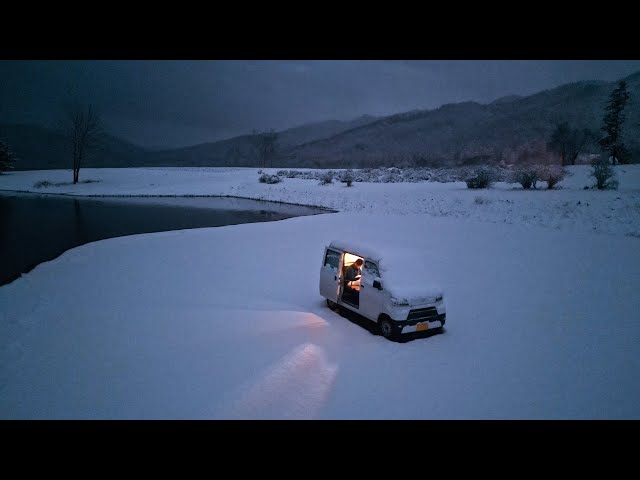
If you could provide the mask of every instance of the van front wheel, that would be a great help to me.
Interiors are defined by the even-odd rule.
[[[390,339],[395,337],[396,332],[396,328],[388,318],[383,318],[379,320],[379,328],[381,333],[385,338]]]
[[[338,305],[334,302],[328,299],[326,299],[327,305],[331,310],[335,310],[337,306]]]

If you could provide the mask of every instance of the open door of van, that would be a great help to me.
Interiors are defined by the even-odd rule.
[[[320,294],[333,303],[337,303],[339,295],[342,278],[342,273],[343,256],[342,252],[325,246],[325,252],[320,273]]]

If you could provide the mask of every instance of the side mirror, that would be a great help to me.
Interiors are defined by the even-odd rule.
[[[378,279],[377,279],[373,281],[373,287],[379,290],[381,290],[383,289],[381,283],[382,282]]]

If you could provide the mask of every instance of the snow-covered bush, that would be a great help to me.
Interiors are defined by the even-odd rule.
[[[329,172],[326,172],[321,175],[319,185],[325,185],[332,184],[333,178],[333,172],[331,171],[327,171]]]
[[[547,182],[547,189],[553,189],[556,184],[563,179],[566,175],[566,170],[562,166],[558,165],[544,165],[539,168],[538,172],[539,180]]]
[[[377,168],[349,169],[344,171],[324,170],[319,169],[313,170],[278,170],[278,176],[289,178],[295,178],[321,181],[321,184],[326,185],[330,183],[322,183],[323,179],[328,173],[332,175],[332,180],[342,181],[343,175],[350,173],[353,178],[352,182],[385,183],[409,182],[414,183],[428,181],[444,183],[462,181],[476,174],[477,167],[461,167],[439,168],[415,167],[404,168],[390,167],[381,167]],[[492,181],[500,181],[507,177],[507,170],[499,167],[483,167],[490,173]]]
[[[596,183],[595,187],[600,190],[613,189],[618,189],[618,182],[615,176],[615,172],[606,157],[603,156],[593,161],[592,166],[592,171],[590,175],[596,179]]]
[[[73,185],[73,182],[57,182],[55,183],[44,180],[45,181],[39,181],[34,183],[33,187],[38,189],[43,188],[54,186],[56,187]],[[80,183],[85,184],[94,183],[98,183],[102,181],[100,180],[87,179],[76,183]]]
[[[407,169],[404,173],[403,177],[405,181],[412,182],[416,182],[427,181],[432,180],[432,177],[435,178],[435,174],[431,171],[427,169],[423,169],[411,168],[412,169]]]
[[[353,172],[351,170],[347,170],[340,175],[340,180],[342,183],[346,183],[346,187],[351,187],[354,180]]]
[[[479,205],[492,203],[491,202],[491,200],[489,198],[478,196],[477,195],[474,199],[474,203]]]
[[[532,187],[536,190],[536,184],[539,178],[538,177],[539,174],[538,167],[531,165],[521,166],[515,167],[511,174],[510,178],[512,183],[518,183],[525,189],[529,189]]]
[[[481,167],[475,171],[475,175],[465,180],[468,188],[472,189],[476,189],[489,188],[494,181],[494,177],[489,169],[484,167]]]
[[[277,173],[278,177],[293,178],[303,177],[303,172],[301,172],[293,170],[279,170]]]
[[[282,178],[277,175],[270,175],[265,173],[260,176],[259,181],[260,183],[275,184],[282,182]]]

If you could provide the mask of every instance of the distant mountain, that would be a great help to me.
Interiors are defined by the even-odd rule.
[[[376,120],[376,117],[369,115],[364,115],[353,120],[349,121],[328,120],[328,121],[312,123],[286,130],[279,133],[279,142],[284,145],[289,146],[294,146],[325,138],[329,138],[341,132],[367,124]]]
[[[225,140],[176,149],[165,149],[161,150],[144,148],[110,135],[106,135],[99,146],[82,166],[99,168],[110,167],[188,166],[250,166],[259,165],[254,146],[254,135],[244,135]],[[0,137],[6,140],[17,157],[16,170],[26,170],[70,168],[70,157],[69,142],[61,132],[33,125],[0,124]],[[365,115],[350,121],[342,121],[332,120],[308,124],[278,132],[278,143],[281,150],[286,151],[298,145],[318,139],[331,137],[340,132],[375,121],[376,117]]]
[[[154,164],[168,166],[172,165],[191,166],[259,166],[260,162],[256,152],[253,135],[244,135],[225,140],[158,152],[154,156]],[[366,114],[351,121],[340,121],[334,120],[312,123],[278,132],[277,142],[279,153],[288,152],[297,146],[322,139],[331,138],[341,132],[369,124],[378,118]]]
[[[433,110],[416,111],[381,118],[369,124],[340,133],[330,138],[312,142],[295,147],[286,153],[278,163],[284,167],[366,167],[384,165],[424,165],[437,166],[470,165],[484,163],[519,163],[527,161],[540,161],[550,157],[545,146],[557,124],[566,120],[574,128],[588,128],[600,136],[604,108],[617,82],[584,81],[565,85],[525,97],[505,97],[486,105],[470,102],[445,105]],[[630,99],[625,110],[627,119],[624,126],[625,143],[635,154],[636,161],[640,161],[640,72],[626,78]],[[596,143],[588,147],[593,154],[599,151]]]
[[[497,99],[490,103],[495,104],[497,104],[513,102],[513,101],[518,100],[522,98],[522,96],[518,95],[507,95],[509,96],[504,96]]]
[[[528,96],[508,95],[487,104],[468,102],[444,105],[434,110],[416,110],[383,117],[363,116],[350,121],[331,120],[313,123],[278,132],[278,154],[271,166],[287,168],[303,167],[324,168],[368,167],[397,165],[445,166],[542,161],[551,157],[545,146],[558,123],[568,122],[572,128],[589,129],[599,137],[605,105],[617,82],[583,81],[564,85]],[[253,135],[242,135],[230,139],[183,148],[157,151],[143,148],[114,137],[106,137],[101,148],[85,163],[87,167],[181,166],[259,166]],[[69,168],[69,156],[64,137],[55,131],[29,125],[0,125],[0,137],[6,139],[19,158],[15,169]],[[640,72],[625,78],[631,98],[625,110],[624,139],[636,162],[640,162]],[[587,145],[584,153],[599,153],[598,144]]]

